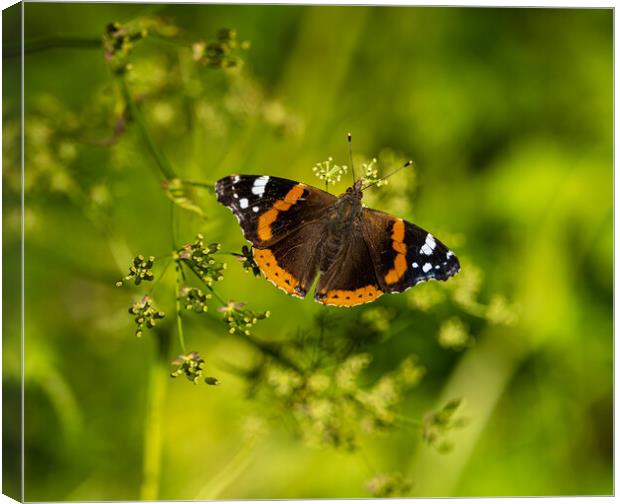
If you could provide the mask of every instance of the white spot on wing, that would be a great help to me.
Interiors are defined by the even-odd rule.
[[[425,273],[426,273],[432,269],[432,265],[428,262],[424,264],[422,268]]]
[[[418,268],[418,266],[419,266],[417,262],[413,262],[412,264],[413,268]]]
[[[452,251],[450,249],[446,254],[446,258],[449,258],[453,256],[454,255]]]
[[[241,209],[244,209],[248,207],[249,203],[247,198],[243,198],[239,201]]]
[[[436,246],[436,242],[432,234],[428,233],[425,240],[425,244],[421,247],[421,252],[426,255],[431,255]]]
[[[257,178],[254,182],[252,189],[252,193],[259,196],[262,196],[265,190],[265,188],[269,180],[269,176],[262,176]]]
[[[257,206],[255,206],[252,208],[253,212],[257,213],[259,211],[259,207]]]

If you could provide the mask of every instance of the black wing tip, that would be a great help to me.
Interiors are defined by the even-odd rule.
[[[241,176],[236,174],[232,174],[221,178],[215,183],[215,192],[217,196],[217,200],[222,203],[230,200],[230,197],[228,196],[229,190],[235,183],[235,177],[239,178]]]
[[[460,263],[457,257],[453,253],[448,259],[448,263],[445,267],[440,270],[442,275],[436,277],[437,281],[438,280],[446,281],[460,272]]]

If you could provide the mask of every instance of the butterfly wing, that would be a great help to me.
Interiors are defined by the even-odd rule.
[[[321,238],[321,225],[315,222],[306,225],[288,234],[285,240],[281,240],[276,242],[268,248],[253,248],[254,260],[268,280],[286,293],[303,299],[315,279],[318,269],[318,256],[319,242]]]
[[[458,258],[441,242],[431,234],[412,223],[380,211],[364,208],[363,219],[363,235],[375,269],[378,281],[383,291],[392,293],[401,292],[421,282],[433,279],[446,280],[456,274],[460,268]]]
[[[299,182],[277,177],[250,175],[235,175],[222,178],[216,184],[215,188],[218,201],[229,208],[237,218],[245,237],[256,248],[267,248],[309,223],[320,220],[330,205],[336,201],[336,197],[326,192]]]
[[[326,305],[342,307],[350,307],[374,301],[384,293],[378,280],[370,253],[359,226],[352,226],[351,235],[341,256],[341,260],[336,261],[320,277],[315,294],[315,300]]]
[[[288,294],[303,298],[312,284],[318,270],[316,254],[321,236],[321,220],[328,208],[336,201],[336,197],[322,190],[290,180],[276,177],[249,175],[234,175],[223,178],[216,183],[216,192],[218,201],[228,207],[237,218],[245,237],[254,246],[253,253],[255,261],[269,281]]]

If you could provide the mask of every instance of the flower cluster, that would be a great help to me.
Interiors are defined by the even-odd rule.
[[[198,352],[189,352],[191,353],[179,355],[171,364],[176,368],[171,373],[171,377],[175,378],[179,376],[183,375],[190,381],[196,385],[202,376],[205,365],[205,361],[201,357]],[[221,382],[216,378],[208,376],[204,378],[204,382],[210,385],[217,385]]]
[[[208,43],[202,41],[193,44],[192,49],[193,59],[198,62],[210,68],[231,68],[238,67],[242,61],[234,52],[238,49],[242,49],[246,50],[250,47],[250,43],[246,41],[238,43],[236,31],[228,29],[222,29],[218,32],[216,40]]]
[[[186,245],[177,252],[176,260],[181,261],[201,279],[207,286],[211,286],[215,282],[223,279],[222,271],[226,269],[226,263],[218,262],[211,256],[220,249],[220,244],[214,243],[205,246],[203,242],[203,236],[199,234],[193,243]]]
[[[382,431],[394,425],[397,418],[396,409],[403,396],[404,392],[418,383],[424,372],[416,363],[413,357],[406,358],[396,371],[384,374],[370,386],[366,388],[360,386],[360,376],[371,361],[370,355],[362,353],[351,355],[338,365],[316,369],[308,369],[286,365],[272,360],[262,371],[262,390],[277,397],[293,417],[299,435],[310,445],[329,445],[351,451],[358,447],[359,434]]]
[[[128,310],[130,314],[135,316],[134,320],[137,325],[136,334],[137,337],[141,337],[145,326],[149,329],[153,328],[156,324],[156,320],[164,318],[165,313],[157,310],[153,307],[152,300],[147,294],[142,299],[142,300],[133,304]]]
[[[422,436],[425,442],[434,447],[439,451],[443,453],[450,451],[453,447],[452,443],[447,438],[448,433],[453,429],[463,427],[466,423],[466,419],[462,417],[457,417],[456,414],[462,404],[462,399],[453,399],[444,405],[440,410],[428,412],[424,417],[423,424]]]
[[[377,159],[373,158],[369,163],[362,163],[362,166],[364,174],[364,180],[365,184],[373,184],[377,186],[377,187],[385,185],[388,183],[387,179],[380,179],[377,166]]]
[[[518,320],[518,307],[509,304],[505,297],[499,294],[495,294],[491,298],[487,307],[486,317],[492,324],[511,326],[515,325]]]
[[[228,326],[229,332],[230,334],[239,333],[250,335],[252,326],[256,324],[258,320],[260,320],[270,317],[270,311],[262,312],[257,312],[243,308],[246,303],[235,303],[234,301],[230,301],[227,305],[219,308],[218,309],[223,315],[225,321]]]
[[[501,325],[510,327],[516,324],[519,318],[519,307],[510,303],[502,294],[492,294],[487,304],[481,300],[481,292],[483,284],[483,273],[481,269],[466,259],[461,262],[461,270],[457,276],[444,286],[437,282],[429,282],[418,286],[407,294],[408,303],[414,308],[423,312],[440,311],[447,305],[452,305],[454,315],[450,316],[444,316],[437,333],[437,340],[442,347],[458,351],[468,348],[476,342],[476,334],[480,332],[481,321],[489,325]],[[458,235],[449,241],[458,243]]]
[[[374,498],[379,498],[398,497],[406,495],[411,488],[412,484],[411,480],[405,478],[399,473],[388,474],[383,472],[382,474],[378,474],[366,482],[366,487]]]
[[[127,60],[136,43],[147,37],[151,31],[163,37],[170,37],[176,35],[178,31],[177,27],[166,22],[161,19],[153,17],[140,17],[126,23],[112,22],[108,24],[103,35],[103,47],[106,61],[117,75],[123,75],[130,67]]]
[[[210,293],[204,293],[201,289],[186,286],[181,289],[179,293],[179,296],[185,309],[189,311],[193,311],[197,313],[204,313],[208,311],[207,300],[212,297]]]
[[[196,384],[201,377],[206,362],[199,356],[198,352],[189,352],[191,353],[180,355],[172,361],[172,365],[176,367],[171,373],[171,377],[175,378],[181,375],[183,375],[190,381]]]
[[[261,275],[261,271],[255,261],[253,256],[252,251],[248,246],[243,246],[241,250],[241,254],[237,255],[238,258],[242,263],[243,268],[247,271],[251,271],[254,276],[258,277]]]
[[[132,280],[134,281],[135,285],[139,285],[143,281],[152,281],[154,277],[152,270],[155,259],[155,257],[151,256],[146,260],[142,255],[138,255],[133,259],[132,264],[129,269],[129,274],[116,283],[117,288],[118,287],[122,286],[124,282]]]
[[[445,348],[451,348],[457,350],[463,349],[471,345],[474,341],[473,337],[469,334],[467,327],[461,319],[457,317],[452,317],[441,324],[438,336],[438,340],[440,345]]]
[[[341,166],[332,164],[333,158],[331,156],[325,161],[317,163],[312,169],[315,174],[319,179],[324,181],[327,185],[336,183],[340,181],[343,175],[347,173],[348,169],[346,165]]]

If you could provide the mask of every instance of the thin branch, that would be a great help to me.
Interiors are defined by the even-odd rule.
[[[102,41],[101,37],[78,37],[56,36],[50,37],[43,37],[29,40],[24,42],[24,53],[29,54],[54,49],[102,49]],[[21,56],[21,45],[13,45],[6,48],[3,55],[8,58],[13,58]]]
[[[121,86],[121,90],[126,104],[141,133],[146,144],[158,167],[165,179],[172,179],[177,178],[175,173],[169,162],[160,150],[150,134],[143,115],[140,109],[132,98],[129,88],[125,79],[122,76],[119,80]]]
[[[176,268],[177,275],[176,276],[176,313],[177,329],[179,340],[180,346],[183,354],[186,354],[186,349],[183,331],[183,328],[181,314],[181,309],[180,292],[181,288],[182,272],[181,267],[179,263],[177,263]]]

